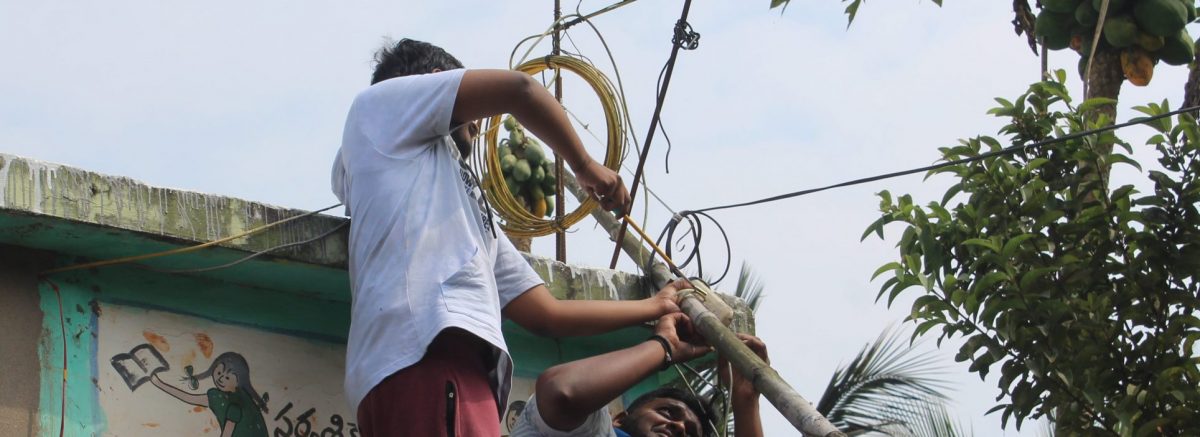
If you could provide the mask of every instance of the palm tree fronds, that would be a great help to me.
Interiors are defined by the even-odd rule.
[[[761,279],[754,273],[752,268],[747,263],[743,262],[739,273],[737,285],[735,291],[735,295],[745,301],[752,311],[756,311],[761,301],[765,296],[765,285]]]
[[[899,331],[889,327],[873,342],[865,346],[850,363],[836,370],[817,406],[818,410],[842,430],[893,435],[924,435],[939,436],[946,435],[946,427],[932,426],[945,416],[945,407],[947,383],[939,377],[941,369],[935,356],[931,352],[917,353],[914,345],[903,344]]]

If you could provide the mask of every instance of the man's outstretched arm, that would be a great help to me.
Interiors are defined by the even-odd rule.
[[[575,429],[584,423],[591,414],[619,396],[638,382],[659,370],[665,362],[666,354],[661,344],[654,340],[648,340],[631,347],[555,366],[546,370],[537,380],[535,390],[537,409],[545,423],[555,429],[564,430]],[[671,347],[673,361],[685,361],[704,355],[710,348],[695,341],[688,335],[690,323],[683,313],[672,313],[659,319],[654,333],[666,338]]]
[[[762,437],[763,433],[760,415],[759,402],[760,394],[754,387],[752,382],[744,377],[736,371],[732,371],[727,361],[718,359],[718,370],[722,383],[729,387],[735,426],[735,437]],[[761,358],[769,364],[766,347],[761,339],[747,334],[737,334],[738,338]]]
[[[600,198],[602,207],[609,211],[619,209],[623,212],[629,212],[630,197],[618,174],[605,167],[588,155],[562,107],[549,92],[527,74],[509,70],[468,70],[464,74],[458,90],[452,117],[455,122],[467,122],[504,113],[512,114],[521,124],[548,144],[574,171],[582,188]]]
[[[664,315],[679,311],[676,301],[677,290],[688,286],[685,281],[680,280],[669,284],[652,297],[635,301],[561,300],[554,297],[544,285],[540,285],[523,293],[504,307],[503,315],[537,335],[551,337],[560,337],[602,334],[617,329],[655,320]]]

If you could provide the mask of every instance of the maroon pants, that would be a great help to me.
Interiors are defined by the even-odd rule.
[[[491,345],[462,330],[451,328],[439,334],[418,363],[394,373],[373,388],[359,405],[357,413],[358,425],[363,437],[413,436],[418,437],[496,437],[500,435],[499,416],[496,399],[488,375],[494,363]]]

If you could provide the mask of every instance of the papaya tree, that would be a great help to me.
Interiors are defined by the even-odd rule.
[[[917,292],[908,319],[916,324],[915,333],[964,339],[955,360],[970,362],[969,370],[982,378],[998,369],[998,403],[992,411],[1002,412],[1002,426],[1047,416],[1064,435],[1194,435],[1200,427],[1200,255],[1200,132],[1194,116],[1187,113],[1149,123],[1158,132],[1147,143],[1157,151],[1160,170],[1145,172],[1145,192],[1131,184],[1109,189],[1105,180],[1092,177],[1085,169],[1125,164],[1141,172],[1140,164],[1127,155],[1132,148],[1110,131],[942,168],[933,172],[950,175],[956,181],[941,200],[921,205],[909,196],[880,192],[882,217],[868,228],[863,239],[892,223],[903,225],[897,261],[882,266],[875,274],[887,277],[877,297],[890,305],[899,294]],[[1056,138],[1108,124],[1105,116],[1095,117],[1093,109],[1113,101],[1095,98],[1074,106],[1063,84],[1067,73],[1059,71],[1054,78],[1032,85],[1028,92],[1012,101],[1002,99],[990,113],[1008,120],[1000,139],[981,135],[941,149],[942,160],[957,161],[1015,145]],[[1168,112],[1168,102],[1134,108],[1150,116]],[[1098,149],[1097,144],[1116,144],[1117,151]]]
[[[1177,66],[1197,63],[1197,49],[1200,44],[1185,28],[1186,24],[1197,21],[1196,0],[1036,0],[1038,11],[1034,13],[1028,0],[1013,0],[1013,22],[1017,35],[1025,35],[1029,45],[1036,55],[1039,45],[1051,50],[1073,50],[1079,54],[1079,75],[1084,78],[1086,92],[1085,99],[1098,98],[1111,99],[1114,103],[1092,108],[1114,120],[1116,116],[1116,104],[1122,84],[1127,80],[1134,85],[1145,86],[1152,79],[1154,70],[1159,63]],[[1184,88],[1186,93],[1195,94],[1200,87],[1200,75],[1193,66],[1191,76]],[[865,0],[841,0],[847,4],[845,11],[851,23]],[[770,7],[786,8],[791,0],[771,0]],[[932,0],[938,6],[943,0]]]

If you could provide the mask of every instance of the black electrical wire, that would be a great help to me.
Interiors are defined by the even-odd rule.
[[[687,250],[687,256],[683,257],[683,261],[676,264],[678,268],[683,269],[695,260],[697,275],[703,277],[703,259],[701,255],[700,245],[703,238],[703,223],[705,219],[713,223],[717,228],[722,237],[725,247],[725,264],[721,274],[716,279],[709,281],[710,285],[715,285],[725,278],[730,270],[732,259],[732,249],[727,233],[721,224],[709,214],[703,212],[685,211],[673,217],[658,237],[655,244],[664,248],[664,252],[672,259],[678,259],[673,254],[675,245],[680,241],[691,235],[692,244]],[[679,225],[687,222],[687,229],[676,241],[675,234],[678,230]]]
[[[684,0],[681,15],[675,26],[671,52],[666,63],[665,71],[648,132],[640,153],[638,164],[629,192],[631,206],[636,198],[637,190],[642,176],[650,145],[658,125],[666,95],[679,50],[686,45],[688,50],[694,49],[698,43],[698,33],[694,36],[686,22],[691,6],[691,0]],[[621,251],[621,243],[625,236],[628,223],[623,221],[617,233],[615,240],[616,242],[610,262],[609,269],[615,268]],[[680,35],[682,30],[688,30],[689,34]],[[622,211],[623,215],[630,211]]]
[[[660,116],[659,121],[659,131],[662,133],[667,146],[664,159],[665,173],[669,174],[669,161],[671,152],[673,148],[673,144],[666,130],[664,122]],[[663,76],[665,74],[667,66],[665,64],[660,71],[660,73],[656,82],[656,88],[655,93],[657,96],[660,92],[660,88],[662,84]]]
[[[889,173],[858,179],[823,187],[799,191],[742,203],[682,211],[675,215],[664,228],[656,241],[659,246],[663,247],[668,257],[674,259],[673,250],[675,245],[680,245],[687,236],[691,235],[692,244],[683,260],[678,266],[681,270],[695,259],[698,276],[703,276],[703,269],[700,247],[703,236],[703,219],[707,219],[717,226],[724,240],[726,251],[726,264],[721,276],[710,283],[714,285],[724,279],[730,268],[732,252],[727,234],[719,222],[708,213],[712,211],[759,204],[801,196],[826,190],[939,169],[950,166],[962,164],[1063,142],[1086,136],[1149,122],[1187,112],[1196,111],[1200,106],[1194,106],[1154,116],[1134,119],[1127,122],[1079,132],[1023,145],[1016,145],[968,158],[907,170]],[[683,223],[687,223],[687,230],[676,239],[675,235],[678,229]]]
[[[739,207],[749,206],[797,197],[831,189],[861,184],[901,176],[930,171],[947,167],[981,160],[997,156],[1005,155],[1028,149],[1036,148],[1059,143],[1090,135],[1114,130],[1135,125],[1142,124],[1183,113],[1200,110],[1200,105],[1198,105],[1148,117],[1136,118],[1126,122],[1083,131],[1059,137],[1022,145],[1014,145],[1006,148],[985,153],[977,156],[911,169],[862,178],[822,187],[803,190],[746,202],[704,208],[692,211],[683,211],[679,214],[706,212]]]

